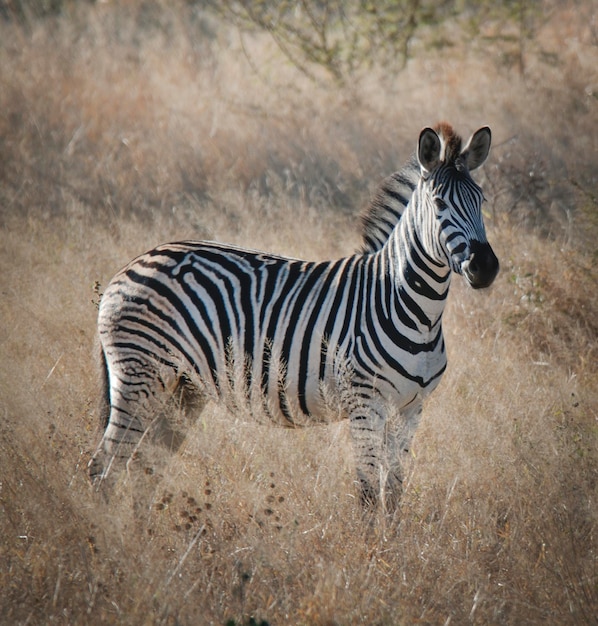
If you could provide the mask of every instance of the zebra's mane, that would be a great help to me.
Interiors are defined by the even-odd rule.
[[[455,163],[461,154],[462,142],[462,138],[458,135],[450,124],[446,122],[439,122],[434,128],[441,139],[443,146],[444,144],[443,158],[442,160],[446,163]]]
[[[420,167],[414,154],[411,159],[398,171],[390,175],[382,181],[368,206],[362,213],[360,217],[363,242],[361,248],[361,253],[372,253],[382,248],[396,225],[399,221],[417,185],[420,175]]]
[[[382,181],[369,204],[362,212],[360,218],[363,243],[360,249],[361,254],[374,253],[383,247],[401,217],[411,198],[412,194],[418,183],[421,172],[417,158],[414,153],[407,163],[398,171],[390,175]],[[455,162],[461,154],[462,139],[448,122],[439,122],[434,128],[441,140],[444,147],[443,154],[443,162]]]

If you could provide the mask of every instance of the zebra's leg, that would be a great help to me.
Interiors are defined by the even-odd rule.
[[[418,398],[407,409],[403,409],[400,413],[391,414],[385,425],[385,442],[386,464],[388,470],[384,487],[384,503],[386,511],[391,514],[395,512],[402,497],[405,466],[410,454],[412,440],[420,420],[422,409],[422,403]]]
[[[207,401],[207,396],[202,386],[195,384],[187,374],[182,374],[170,385],[168,405],[161,413],[158,420],[154,420],[152,440],[173,452],[179,449],[185,439],[189,426],[203,410]]]
[[[373,508],[379,503],[385,471],[384,439],[385,435],[385,417],[381,412],[372,407],[359,406],[352,411],[349,417],[351,433],[354,448],[361,502],[364,508]]]
[[[355,451],[361,502],[367,508],[373,507],[381,501],[386,513],[394,514],[399,504],[403,488],[404,464],[409,454],[412,440],[420,420],[422,406],[420,400],[415,400],[404,412],[385,411],[378,405],[356,407],[350,414],[351,432]]]
[[[114,463],[121,464],[131,459],[151,426],[160,423],[165,406],[172,393],[166,373],[149,360],[138,355],[119,355],[119,359],[106,359],[106,380],[109,402],[109,415],[101,441],[88,466],[90,478],[93,484],[98,484],[108,476]],[[165,432],[163,436],[172,444],[173,440],[172,434]]]

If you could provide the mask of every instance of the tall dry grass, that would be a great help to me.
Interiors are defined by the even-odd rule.
[[[10,24],[0,24],[0,316],[0,613],[2,623],[250,624],[350,624],[595,624],[598,613],[596,514],[598,404],[596,254],[596,42],[590,4],[561,5],[540,30],[538,43],[552,63],[530,56],[524,76],[496,64],[490,46],[421,54],[397,77],[377,70],[343,92],[309,82],[279,58],[266,40],[249,36],[241,49],[236,34],[208,16],[177,5],[133,2],[124,5],[100,4],[31,25],[27,33]],[[445,317],[450,369],[430,400],[416,440],[402,506],[396,519],[364,519],[355,498],[351,452],[345,424],[290,432],[257,425],[213,405],[204,411],[181,450],[135,480],[123,475],[109,502],[91,491],[84,468],[98,437],[95,326],[97,297],[113,273],[134,255],[162,241],[203,236],[311,259],[344,255],[358,247],[357,215],[379,180],[407,159],[420,128],[446,117],[466,134],[485,122],[493,126],[495,147],[480,177],[486,192],[489,236],[501,261],[502,272],[489,293],[471,293],[456,278]],[[151,469],[155,460],[150,454],[141,461]]]

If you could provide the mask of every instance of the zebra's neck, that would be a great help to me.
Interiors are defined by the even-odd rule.
[[[393,232],[387,243],[378,254],[384,255],[395,294],[396,307],[409,312],[409,317],[413,322],[413,331],[424,332],[434,329],[440,321],[444,310],[450,284],[451,272],[449,265],[432,257],[425,247],[426,235],[422,233],[421,216],[410,204]]]

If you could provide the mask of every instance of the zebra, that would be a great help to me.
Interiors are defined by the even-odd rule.
[[[489,156],[491,129],[479,128],[462,149],[462,139],[446,122],[420,132],[414,160],[393,183],[388,178],[366,212],[363,251],[337,260],[316,262],[294,259],[210,241],[185,241],[161,245],[129,262],[109,283],[99,304],[98,327],[103,365],[105,405],[102,438],[88,466],[92,482],[99,485],[107,477],[113,461],[128,460],[159,417],[167,445],[177,448],[185,435],[170,425],[165,403],[179,392],[183,407],[199,412],[208,399],[240,398],[271,421],[291,428],[347,418],[354,449],[359,497],[366,510],[379,505],[391,512],[397,509],[402,490],[403,463],[420,419],[424,399],[437,387],[447,363],[441,323],[452,272],[459,273],[474,290],[491,286],[500,264],[487,240],[481,208],[484,194],[469,174]]]

